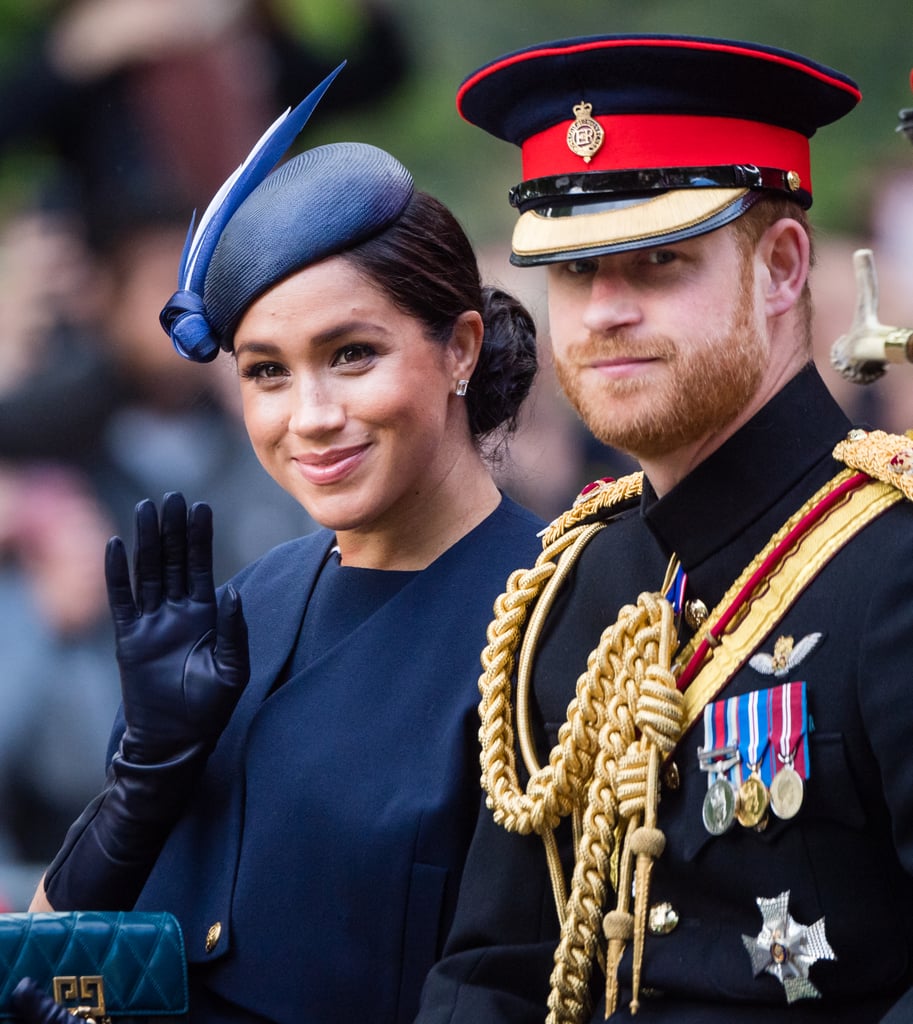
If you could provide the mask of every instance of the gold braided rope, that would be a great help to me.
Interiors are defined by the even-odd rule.
[[[623,607],[616,622],[607,628],[588,660],[547,765],[533,771],[525,791],[521,789],[516,768],[510,694],[514,657],[528,611],[558,567],[554,559],[589,528],[579,527],[547,544],[532,570],[515,572],[495,605],[495,618],[489,627],[480,686],[482,784],[496,821],[509,831],[546,836],[563,818],[575,812],[583,815],[573,878],[551,981],[548,1024],[580,1021],[587,1011],[590,973],[599,941],[609,862],[619,827],[624,836],[624,859],[637,858],[638,890],[630,933],[635,939],[635,956],[642,955],[650,861],[661,849],[661,835],[655,827],[659,760],[677,744],[683,718],[682,700],[670,668],[676,638],[671,606],[657,594],[641,594],[636,605]],[[628,921],[627,897],[621,885],[618,912]]]
[[[545,768],[537,765],[525,710],[520,718],[521,744],[530,780],[524,793],[516,773],[510,703],[510,682],[528,608],[542,598],[529,625],[534,638],[522,653],[517,689],[527,689],[535,642],[561,580],[594,532],[604,525],[576,526],[584,519],[641,491],[641,473],[606,483],[584,495],[544,533],[544,549],[532,570],[515,572],[495,606],[495,619],[489,626],[480,686],[482,784],[496,821],[509,831],[538,834],[545,839],[562,928],[551,979],[548,1024],[575,1024],[588,1014],[591,965],[599,953],[598,929],[606,897],[606,880],[613,851],[620,842],[616,907],[602,921],[606,939],[606,1017],[617,1005],[617,970],[627,942],[634,938],[631,1012],[637,1011],[652,863],[662,852],[666,840],[656,825],[660,761],[673,750],[686,723],[685,699],[675,685],[672,660],[676,639],[671,606],[657,594],[641,594],[636,605],[623,607],[616,622],[605,630],[577,683],[576,694]],[[893,486],[913,499],[913,445],[910,437],[853,431],[834,451],[835,458]],[[564,884],[553,833],[562,816],[575,815],[575,864],[570,898],[561,897]],[[850,475],[844,470],[796,515],[802,515],[824,492]],[[880,498],[861,518],[866,521],[889,503]],[[755,561],[765,554],[797,517],[792,517]],[[679,667],[689,656],[701,634],[678,656]],[[634,909],[629,908],[634,884]],[[563,555],[561,573],[556,560]]]
[[[563,553],[556,570],[542,589],[523,634],[523,639],[517,668],[516,713],[519,747],[528,774],[533,777],[540,768],[535,742],[532,735],[529,702],[533,661],[541,632],[554,601],[580,554],[595,534],[605,528],[606,522],[599,522],[573,530],[572,541]],[[567,893],[563,869],[554,830],[547,830],[542,836],[559,922],[564,923],[567,901]],[[572,814],[574,841],[575,848],[581,833],[581,815],[578,807]]]

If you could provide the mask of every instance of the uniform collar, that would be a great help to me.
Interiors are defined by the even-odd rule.
[[[640,514],[666,553],[676,552],[687,571],[734,541],[758,533],[750,544],[762,544],[793,510],[797,491],[812,490],[834,475],[839,467],[830,458],[830,452],[851,426],[848,419],[829,393],[813,364],[805,367],[746,424],[660,500],[646,479]]]

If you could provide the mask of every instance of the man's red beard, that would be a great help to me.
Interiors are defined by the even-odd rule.
[[[731,323],[716,335],[706,335],[698,341],[677,342],[668,337],[631,340],[623,330],[572,349],[556,365],[557,376],[570,401],[591,432],[602,442],[641,459],[658,458],[723,429],[744,411],[757,391],[767,363],[768,345],[754,324],[751,294],[744,282]],[[614,355],[660,359],[667,370],[660,376],[649,371],[643,376],[616,378],[600,377],[596,371],[587,371],[585,383],[581,380],[581,368],[596,359],[610,358]]]

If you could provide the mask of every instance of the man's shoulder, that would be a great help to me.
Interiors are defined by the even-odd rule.
[[[597,523],[603,523],[637,507],[643,490],[643,472],[636,472],[619,478],[609,477],[601,478],[585,486],[577,496],[570,508],[555,519],[543,533],[543,547],[554,543],[574,528]]]
[[[889,485],[897,490],[907,499],[913,501],[913,438],[910,433],[900,434],[889,433],[879,430],[866,430],[857,428],[850,431],[847,437],[834,448],[834,457],[848,468],[865,474],[873,479]]]

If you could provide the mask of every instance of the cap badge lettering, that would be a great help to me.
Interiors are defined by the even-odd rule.
[[[567,133],[567,144],[570,150],[588,163],[601,147],[605,137],[605,132],[598,122],[591,118],[592,104],[586,102],[582,102],[572,107],[576,119],[570,126]]]

